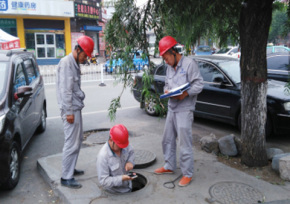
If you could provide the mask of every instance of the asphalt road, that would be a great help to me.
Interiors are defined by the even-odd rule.
[[[52,190],[48,184],[44,180],[38,172],[36,163],[39,158],[62,152],[62,148],[64,139],[62,125],[60,118],[56,100],[55,85],[49,85],[45,87],[47,102],[47,109],[48,113],[47,124],[47,128],[45,132],[34,136],[25,150],[23,154],[23,158],[21,172],[21,177],[18,186],[11,191],[4,191],[0,192],[0,203],[10,204],[19,203],[27,204],[36,203],[43,203],[47,204],[54,203],[62,203],[54,194]],[[117,111],[117,121],[111,122],[108,117],[108,108],[112,99],[120,95],[122,91],[122,85],[114,85],[114,81],[105,81],[106,87],[99,86],[100,82],[92,82],[82,83],[82,88],[86,94],[85,104],[86,106],[83,110],[84,131],[89,130],[103,128],[109,128],[118,123],[122,123],[126,124],[127,119],[134,117],[136,122],[136,126],[145,126],[153,118],[147,115],[143,121],[138,121],[138,116],[146,114],[145,111],[139,108],[139,104],[134,98],[129,88],[125,90],[121,98],[121,103],[122,107]],[[208,135],[212,133],[219,137],[230,134],[240,135],[235,127],[221,123],[195,118],[195,121],[193,133],[200,137]],[[290,137],[277,137],[274,139],[270,139],[267,145],[271,147],[279,147],[286,151],[290,152]],[[164,118],[159,119],[164,121]],[[152,127],[153,132],[155,127]]]

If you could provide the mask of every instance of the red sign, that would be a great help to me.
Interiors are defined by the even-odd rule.
[[[17,40],[15,40],[7,42],[0,42],[1,48],[3,50],[8,50],[20,48],[20,42],[18,38]]]

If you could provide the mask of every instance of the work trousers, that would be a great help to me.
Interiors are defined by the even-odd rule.
[[[69,179],[73,178],[74,171],[77,161],[79,153],[83,139],[83,128],[81,110],[77,110],[79,111],[74,111],[74,123],[71,124],[67,122],[66,118],[66,114],[62,111],[61,110],[61,115],[63,122],[65,139],[63,148],[62,169],[62,178],[65,179]]]
[[[174,171],[176,168],[176,145],[177,141],[180,148],[180,153],[179,158],[180,166],[183,176],[192,177],[194,168],[193,151],[192,125],[193,121],[193,111],[176,112],[168,111],[165,126],[162,144],[165,163],[164,168]]]

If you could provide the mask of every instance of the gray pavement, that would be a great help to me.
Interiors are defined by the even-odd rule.
[[[116,123],[122,123],[128,128],[130,135],[130,144],[137,150],[148,150],[156,155],[156,162],[147,168],[133,170],[145,176],[147,180],[146,186],[142,189],[138,191],[130,193],[115,195],[104,191],[100,186],[97,180],[96,163],[96,157],[102,145],[94,143],[94,138],[86,139],[80,153],[77,165],[78,169],[85,170],[85,175],[75,178],[84,186],[80,189],[69,189],[60,185],[61,169],[61,153],[38,159],[37,165],[39,171],[43,177],[51,186],[55,193],[62,199],[64,203],[78,204],[95,203],[153,203],[189,203],[200,204],[217,203],[246,204],[264,202],[271,204],[290,204],[290,183],[286,181],[285,186],[274,185],[227,166],[217,161],[216,156],[202,151],[196,150],[199,148],[194,148],[194,157],[195,161],[194,166],[195,171],[193,180],[188,187],[178,187],[178,180],[175,182],[176,186],[172,189],[164,188],[163,182],[171,181],[180,175],[180,168],[174,174],[158,175],[152,174],[155,169],[162,166],[164,161],[161,146],[162,134],[165,120],[153,116],[149,124],[146,123],[142,124],[142,117],[137,121],[133,114],[128,113],[128,117],[119,122],[117,118]],[[103,128],[109,128],[113,125],[100,119],[90,120],[89,118],[84,121],[88,130],[94,129],[96,123],[98,129]],[[196,127],[193,123],[193,133]],[[252,198],[255,202],[250,201]]]

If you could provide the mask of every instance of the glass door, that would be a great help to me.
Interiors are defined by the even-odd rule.
[[[56,58],[56,51],[55,34],[53,33],[35,33],[35,41],[36,53],[36,57],[39,59]]]

